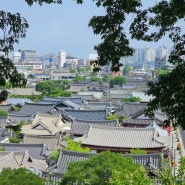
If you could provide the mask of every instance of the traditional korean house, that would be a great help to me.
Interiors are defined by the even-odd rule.
[[[96,121],[84,120],[74,119],[71,126],[71,130],[67,131],[73,136],[83,136],[83,135],[88,133],[89,130],[91,125],[107,126],[114,127],[118,127],[119,125],[119,124],[118,120],[110,120],[100,121]]]
[[[82,143],[82,147],[88,147],[90,148],[92,152],[97,152],[97,153],[102,151],[109,150],[115,152],[125,153],[129,153],[131,148],[141,149],[146,150],[148,154],[155,153],[159,153],[165,151],[169,146],[170,139],[169,136],[164,137],[160,136],[158,130],[155,128],[136,128],[114,127],[107,127],[103,126],[91,125],[91,126],[88,133],[81,137],[75,138],[74,141]]]

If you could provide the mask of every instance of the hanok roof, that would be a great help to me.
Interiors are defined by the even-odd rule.
[[[3,110],[9,113],[9,112],[14,111],[15,111],[15,110],[12,105],[13,104],[8,104],[6,105],[0,105],[0,110]]]
[[[81,91],[82,90],[86,91],[87,89],[88,84],[83,85],[79,84],[71,84],[70,88],[67,90],[73,93],[77,93]]]
[[[46,114],[56,110],[56,107],[52,104],[43,104],[29,103],[25,102],[25,105],[23,105],[20,111],[13,112],[15,113],[13,114],[27,115],[29,114],[35,116],[38,112],[41,113]]]
[[[7,126],[6,119],[7,121],[7,116],[1,116],[0,119],[0,128],[5,128]]]
[[[5,128],[0,128],[0,143],[3,142],[1,143],[6,142],[7,142],[9,137],[10,137],[14,134],[12,132]]]
[[[61,173],[65,173],[67,169],[68,164],[69,162],[80,161],[89,159],[89,156],[93,154],[92,153],[78,152],[69,151],[61,150],[57,161],[57,166],[56,171]]]
[[[62,121],[62,118],[60,114],[57,115],[57,114],[52,115],[48,114],[37,113],[37,114],[31,124],[26,125],[22,126],[22,131],[20,131],[24,134],[35,135],[55,135],[61,132],[63,132],[65,131],[66,127],[71,128],[71,125]]]
[[[0,145],[0,149],[5,148],[6,151],[21,151],[25,150],[29,152],[30,156],[34,159],[45,160],[47,155],[47,146],[44,144],[26,144],[10,143],[1,143]]]
[[[124,116],[126,116],[130,118],[135,118],[139,116],[144,113],[144,111],[147,105],[146,103],[130,102],[125,102],[123,106],[123,110],[119,112],[116,112],[115,115]]]
[[[74,135],[83,135],[87,133],[88,132],[91,125],[98,125],[103,126],[118,127],[119,125],[119,124],[118,120],[112,120],[108,121],[110,120],[102,121],[94,121],[84,120],[80,120],[74,119],[71,128],[72,129],[68,132]]]
[[[54,136],[45,136],[29,135],[25,135],[23,141],[24,144],[46,144],[49,149],[53,151],[57,151],[55,150],[60,149],[61,137],[60,135]]]
[[[139,119],[135,118],[137,119],[127,119],[123,121],[123,126],[126,125],[130,125],[133,126],[131,125],[136,126],[147,126],[151,124],[154,120],[155,119]],[[160,125],[161,125],[161,122],[160,122],[156,120],[157,124]]]
[[[7,104],[17,105],[21,105],[21,106],[25,104],[25,102],[32,103],[33,103],[30,99],[24,98],[14,98],[8,97],[7,102],[9,103]]]
[[[104,110],[113,108],[111,104],[111,102],[87,102],[89,103],[85,103],[84,106],[85,109],[96,110]]]
[[[31,159],[31,158],[28,151],[14,151],[10,152],[4,151],[6,152],[0,152],[0,171],[4,170],[2,169],[8,167],[18,169],[16,168],[24,167],[30,169],[30,168],[34,168],[37,172],[43,170],[45,170],[47,166],[47,164],[45,160],[39,160]]]
[[[78,97],[82,98],[83,103],[85,101],[96,101],[96,99],[93,94],[88,94],[86,95],[78,95],[74,96],[78,98]]]
[[[75,141],[81,141],[83,146],[84,145],[97,146],[102,147],[123,148],[138,148],[142,149],[153,148],[163,148],[167,147],[167,141],[166,143],[162,142],[160,137],[158,137],[158,133],[156,128],[138,128],[118,127],[108,127],[102,126],[92,125],[89,130],[88,134],[78,138],[75,138]],[[165,138],[168,139],[170,138]]]
[[[103,96],[103,92],[95,91],[86,91],[84,92],[78,92],[78,95],[89,95],[93,94],[93,96],[97,99],[101,99]]]
[[[32,120],[32,116],[30,115],[23,115],[9,114],[6,121],[7,123],[7,125],[16,126],[20,124],[20,120],[21,121],[27,122],[26,123],[31,121]]]
[[[82,120],[101,121],[106,120],[107,115],[107,111],[105,110],[72,110],[64,109],[66,110],[62,113],[65,118],[69,120],[77,119]]]

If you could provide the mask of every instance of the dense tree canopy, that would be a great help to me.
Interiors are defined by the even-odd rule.
[[[119,58],[132,55],[134,50],[130,45],[130,38],[135,39],[139,41],[156,42],[165,36],[169,38],[173,43],[173,49],[169,58],[168,62],[176,66],[172,72],[158,78],[158,80],[149,84],[149,89],[146,93],[154,96],[154,99],[150,102],[146,113],[152,117],[152,112],[160,107],[164,111],[165,111],[174,125],[179,124],[184,128],[185,128],[183,121],[185,118],[185,114],[181,111],[185,109],[184,84],[185,68],[185,64],[183,56],[185,53],[184,44],[185,46],[185,37],[184,30],[177,23],[185,18],[185,5],[184,0],[171,0],[151,1],[151,7],[144,7],[144,1],[140,0],[92,0],[96,5],[98,7],[103,7],[105,11],[104,15],[96,16],[96,15],[91,18],[87,25],[93,29],[94,34],[100,34],[102,42],[94,47],[98,54],[98,59],[92,62],[95,71],[100,70],[100,67],[109,63],[112,71],[119,71],[121,64]],[[26,31],[28,24],[24,18],[20,17],[19,13],[15,14],[12,14],[8,12],[0,11],[0,28],[3,34],[0,38],[0,51],[2,51],[6,54],[13,49],[13,44],[18,43],[19,38],[25,37]],[[24,85],[26,81],[22,75],[19,75],[17,71],[9,59],[5,57],[1,57],[0,70],[0,85],[4,83],[8,78],[12,83],[12,86],[19,86]],[[26,3],[31,6],[35,3],[41,5],[44,3],[49,4],[53,3],[62,4],[62,0],[25,0]],[[77,3],[83,4],[84,0],[76,0]],[[130,14],[132,17],[131,21],[127,21]],[[128,27],[129,33],[125,33]],[[130,23],[125,27],[126,22]]]
[[[62,180],[61,185],[73,184],[73,183],[77,182],[77,184],[84,184],[103,185],[107,185],[110,178],[111,178],[113,171],[124,171],[126,172],[125,176],[127,176],[137,170],[141,167],[140,165],[133,162],[132,158],[128,157],[124,157],[122,154],[116,153],[112,153],[109,151],[105,151],[107,152],[101,152],[100,154],[92,155],[88,160],[69,163],[68,170],[64,176]],[[146,170],[145,173],[146,175]]]
[[[0,185],[29,185],[44,185],[45,183],[44,179],[41,178],[29,170],[28,170],[24,168],[14,169],[8,168],[4,168],[0,174]]]

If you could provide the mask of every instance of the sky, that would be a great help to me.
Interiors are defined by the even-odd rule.
[[[29,24],[26,37],[20,40],[19,44],[14,44],[14,51],[18,51],[18,49],[32,49],[36,50],[38,56],[41,56],[52,53],[57,53],[61,50],[63,50],[68,54],[66,55],[81,58],[88,58],[90,54],[96,53],[94,46],[102,42],[99,35],[94,35],[92,28],[88,27],[88,23],[90,19],[95,15],[104,15],[104,9],[96,7],[92,0],[86,0],[84,4],[80,5],[76,4],[75,0],[63,0],[63,5],[47,5],[45,4],[41,6],[35,4],[32,6],[27,5],[24,0],[0,0],[0,4],[1,10],[8,12],[15,13],[19,12],[22,17],[26,18]],[[141,48],[147,45],[154,47],[163,45],[168,46],[171,44],[167,40],[163,40],[158,43],[151,43],[149,44],[140,42],[132,41],[130,45],[136,48]]]

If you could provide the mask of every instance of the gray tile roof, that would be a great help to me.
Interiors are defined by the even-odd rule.
[[[162,141],[163,138],[158,137],[158,132],[156,128],[139,128],[119,127],[107,127],[103,126],[91,125],[91,126],[88,133],[81,137],[77,138],[75,138],[75,141],[81,141],[83,145],[97,146],[102,147],[123,148],[138,148],[142,149],[153,148],[163,148],[167,147],[169,140],[168,136],[167,138],[166,136],[166,142]]]
[[[0,143],[4,141],[3,140],[7,142],[6,140],[8,140],[8,138],[14,135],[12,132],[5,128],[0,128]]]
[[[14,109],[12,105],[13,104],[9,104],[5,105],[0,105],[0,110],[3,110],[9,113],[10,111],[14,111]]]
[[[70,120],[77,119],[83,120],[98,121],[102,121],[106,120],[107,115],[107,111],[105,110],[71,110],[65,109],[65,110],[62,114],[64,117]]]
[[[46,159],[47,151],[47,146],[43,144],[25,144],[9,143],[1,143],[0,145],[0,149],[4,147],[5,147],[6,151],[21,151],[25,150],[29,152],[30,156],[34,159],[44,160]]]
[[[135,118],[139,116],[144,113],[144,111],[147,105],[147,103],[143,103],[131,102],[125,102],[123,106],[123,110],[122,111],[118,111],[114,114],[117,115],[122,116],[126,116],[130,118],[132,117],[132,118],[134,117]]]
[[[135,118],[137,119],[128,119],[123,121],[122,125],[125,126],[129,125],[138,126],[147,126],[151,124],[152,122],[153,124],[154,119],[139,119]],[[158,125],[162,125],[162,122],[160,122],[156,120],[155,120]]]
[[[82,98],[83,103],[85,101],[96,101],[96,98],[92,95],[94,94],[88,94],[86,95],[77,95],[73,97],[77,97],[78,99],[78,97]]]
[[[23,105],[26,103],[24,102],[32,103],[34,102],[29,99],[25,98],[14,98],[8,97],[7,101],[9,105],[10,104],[15,105],[21,104],[19,105]]]
[[[118,127],[119,125],[119,124],[118,120],[114,120],[108,121],[109,120],[103,121],[94,121],[82,120],[74,119],[71,128],[72,129],[68,132],[74,135],[83,135],[87,133],[88,132],[91,125],[98,125],[103,126]]]
[[[111,102],[87,102],[89,103],[85,103],[84,106],[85,109],[96,110],[104,110],[113,108],[111,104]]]
[[[6,119],[7,121],[7,116],[1,116],[0,119],[0,128],[5,128],[6,125],[7,127]]]
[[[38,112],[41,113],[50,113],[56,108],[52,105],[54,104],[44,104],[28,103],[26,102],[22,107],[20,111],[13,112],[14,114],[21,115],[33,115],[35,116]]]
[[[25,135],[23,139],[23,143],[26,144],[46,144],[49,149],[53,151],[57,151],[55,150],[60,149],[61,137],[60,135],[54,136],[43,136],[29,135]]]
[[[12,114],[8,114],[7,121],[6,119],[7,125],[16,126],[20,124],[20,121],[24,121],[26,123],[31,121],[32,120],[32,116],[30,115],[20,115]]]
[[[89,159],[89,156],[93,154],[89,153],[84,153],[69,151],[61,150],[59,155],[57,163],[57,167],[55,171],[57,172],[64,173],[66,172],[67,168],[69,162],[80,161]]]

